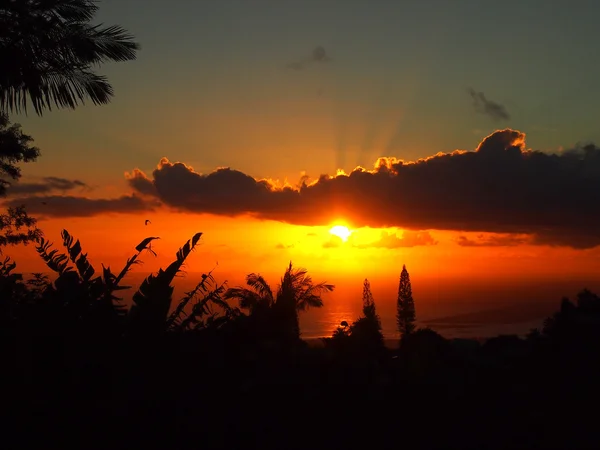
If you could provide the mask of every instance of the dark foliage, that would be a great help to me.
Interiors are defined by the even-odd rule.
[[[114,338],[126,335],[142,335],[155,334],[167,331],[200,330],[209,327],[216,328],[239,315],[239,310],[230,307],[222,298],[226,284],[217,285],[211,274],[205,274],[197,287],[183,298],[169,317],[173,289],[171,282],[201,237],[199,232],[177,252],[176,259],[168,268],[148,277],[134,295],[134,304],[128,311],[117,293],[131,288],[122,284],[124,278],[134,265],[140,263],[140,254],[145,251],[152,252],[149,244],[158,237],[145,238],[135,249],[135,254],[128,259],[120,272],[114,274],[110,268],[102,266],[100,273],[92,266],[79,240],[75,239],[64,229],[62,235],[65,254],[53,248],[53,244],[43,238],[38,239],[36,250],[46,264],[57,276],[52,284],[44,275],[37,274],[25,283],[22,276],[14,272],[16,264],[7,258],[0,266],[0,292],[2,296],[2,321],[11,329],[26,329],[35,335],[81,333],[96,337],[109,335]]]
[[[38,148],[31,145],[33,142],[33,138],[23,133],[20,124],[11,124],[7,114],[2,113],[0,109],[0,196],[6,195],[6,189],[11,185],[10,180],[18,180],[21,176],[21,170],[16,164],[35,161],[39,157],[40,153]]]
[[[11,185],[11,181],[17,181],[21,176],[21,171],[17,164],[35,161],[40,155],[39,149],[31,145],[33,141],[31,137],[23,133],[19,124],[10,124],[8,116],[0,111],[0,197],[5,197],[7,188]],[[0,215],[0,253],[2,248],[8,245],[26,244],[32,242],[41,237],[42,233],[36,226],[36,220],[28,215],[23,206],[15,208],[10,208],[4,213]]]
[[[4,363],[0,378],[4,440],[28,448],[63,445],[80,448],[134,447],[181,448],[201,442],[203,448],[363,448],[398,448],[398,427],[405,431],[401,444],[413,449],[451,448],[596,448],[597,440],[595,416],[583,413],[600,400],[598,385],[600,342],[600,298],[588,290],[582,291],[573,302],[565,298],[559,311],[525,339],[515,336],[498,336],[481,344],[467,340],[448,340],[431,329],[417,329],[404,337],[398,352],[381,346],[381,329],[369,283],[364,281],[363,316],[350,325],[344,321],[324,346],[289,345],[289,334],[263,331],[296,326],[287,316],[274,313],[280,296],[293,295],[295,302],[285,299],[298,312],[304,301],[320,305],[306,272],[288,267],[275,296],[259,275],[248,275],[248,291],[233,289],[229,295],[240,300],[248,316],[226,303],[225,284],[218,284],[210,271],[171,309],[172,280],[201,237],[197,234],[180,249],[173,264],[146,279],[137,292],[134,314],[116,296],[127,273],[156,237],[150,237],[141,242],[118,274],[104,267],[98,272],[89,262],[80,242],[63,230],[62,254],[41,238],[36,251],[58,277],[52,282],[37,273],[28,281],[15,272],[16,266],[9,258],[0,261],[0,344]]]
[[[23,206],[9,209],[4,213],[0,215],[0,255],[2,252],[2,247],[21,244],[26,245],[37,240],[42,237],[43,233],[36,225],[38,221],[28,215]]]

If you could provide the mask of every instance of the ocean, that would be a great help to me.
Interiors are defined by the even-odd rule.
[[[433,289],[425,283],[413,287],[417,316],[417,325],[431,328],[448,338],[471,338],[482,339],[501,334],[511,334],[524,335],[533,328],[542,326],[543,320],[559,308],[561,296],[573,295],[585,286],[581,280],[564,280],[518,286],[510,291],[503,291],[496,285],[481,286],[476,290],[470,289],[463,284],[453,287]],[[349,286],[342,286],[324,297],[324,307],[300,313],[301,336],[305,339],[328,338],[342,321],[350,323],[361,315],[362,280],[358,280]],[[398,338],[395,315],[396,311],[395,280],[391,280],[389,286],[373,291],[385,338],[393,340]],[[173,305],[200,280],[201,273],[189,273],[185,276],[176,278]],[[142,272],[129,273],[123,283],[133,288],[120,292],[126,304],[130,304],[132,295],[147,274]]]

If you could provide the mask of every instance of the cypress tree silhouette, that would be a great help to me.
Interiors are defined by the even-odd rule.
[[[381,321],[376,312],[376,308],[368,279],[365,279],[363,286],[363,311],[364,317],[360,318],[351,325],[350,332],[353,339],[367,346],[368,349],[373,350],[383,346],[383,335],[381,331]]]
[[[402,339],[414,332],[416,316],[414,303],[412,295],[412,290],[409,273],[408,272],[405,265],[403,265],[403,269],[401,273],[398,292],[397,307],[397,325]]]
[[[363,285],[363,316],[360,317],[350,325],[346,321],[342,321],[340,325],[334,331],[331,338],[323,338],[325,345],[348,356],[361,358],[381,355],[384,348],[384,340],[380,318],[376,311],[373,294],[372,294],[369,280],[365,279]]]
[[[373,296],[368,279],[365,279],[363,286],[363,313],[366,319],[372,322],[373,326],[377,331],[381,331],[381,322],[379,317],[376,312],[376,309]]]
[[[370,287],[370,282],[365,278],[363,285],[363,293],[362,297],[363,305],[363,312],[365,316],[374,315],[375,311],[374,299]]]

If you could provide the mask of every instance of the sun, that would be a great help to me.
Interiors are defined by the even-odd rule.
[[[340,238],[341,240],[345,242],[351,234],[351,231],[345,226],[338,225],[333,227],[329,230],[329,233]]]

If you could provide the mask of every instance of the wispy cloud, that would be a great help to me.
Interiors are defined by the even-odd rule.
[[[408,248],[418,246],[437,245],[438,242],[433,238],[429,232],[425,231],[416,231],[404,230],[401,237],[398,237],[396,233],[389,233],[385,231],[382,232],[380,239],[370,243],[357,245],[355,246],[359,248],[385,248],[389,249],[404,248]]]
[[[324,47],[319,45],[313,49],[311,55],[295,61],[286,64],[286,67],[293,70],[302,70],[311,64],[318,63],[324,63],[332,61],[332,59],[327,53]]]
[[[50,195],[48,196],[33,196],[12,198],[5,202],[5,206],[19,206],[24,205],[29,213],[36,217],[48,218],[87,217],[116,213],[136,213],[153,210],[160,206],[160,201],[136,195],[125,195],[117,198],[103,199],[95,199],[84,197]]]
[[[76,179],[73,180],[64,178],[50,176],[42,178],[39,182],[17,182],[12,184],[7,190],[7,195],[21,194],[19,195],[44,194],[60,191],[65,192],[76,189],[88,190],[92,189],[85,183]]]
[[[460,246],[467,247],[505,247],[516,246],[531,243],[532,239],[530,236],[524,235],[498,234],[488,236],[480,235],[475,239],[470,239],[463,235],[459,236],[456,241]]]
[[[416,231],[404,230],[400,237],[394,232],[389,232],[385,231],[381,232],[380,238],[372,242],[359,244],[355,242],[352,237],[345,243],[342,239],[336,236],[332,236],[322,244],[322,248],[337,248],[346,245],[353,248],[362,249],[377,248],[388,249],[409,248],[419,246],[437,245],[438,243],[431,235],[428,231]]]
[[[473,101],[473,105],[477,112],[484,114],[495,120],[509,120],[510,116],[505,106],[491,100],[488,100],[483,92],[477,92],[472,88],[468,88],[467,90]]]

